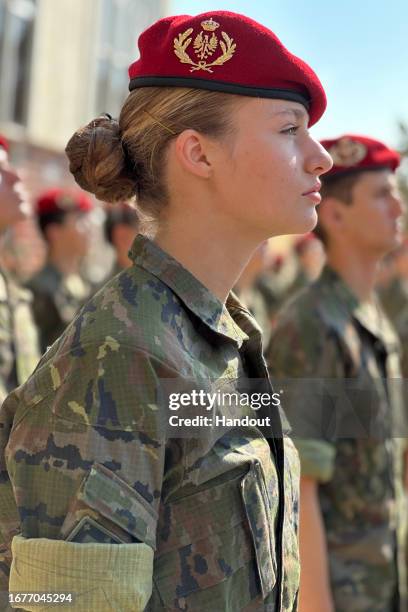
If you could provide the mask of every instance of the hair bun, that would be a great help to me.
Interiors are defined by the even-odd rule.
[[[121,134],[118,121],[107,115],[101,115],[76,132],[69,141],[65,149],[70,163],[70,170],[79,186],[85,190],[94,194],[97,199],[108,202],[115,202],[121,200],[128,200],[135,196],[136,188],[136,177],[132,176],[132,172],[128,165],[126,155],[122,145]]]

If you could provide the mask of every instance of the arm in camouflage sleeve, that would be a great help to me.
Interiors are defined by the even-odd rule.
[[[151,595],[153,564],[159,501],[163,484],[165,444],[162,421],[166,415],[157,405],[158,377],[173,377],[174,373],[159,360],[139,350],[121,345],[108,335],[101,344],[77,345],[64,352],[64,346],[51,360],[46,357],[21,393],[8,446],[7,467],[17,494],[23,536],[13,539],[13,561],[10,577],[10,589],[18,591],[68,591],[76,593],[75,611],[118,610],[135,612],[144,609]],[[11,395],[5,403],[14,401]]]
[[[311,309],[294,303],[280,319],[271,339],[266,354],[269,370],[273,380],[279,379],[284,381],[283,407],[292,429],[295,442],[300,454],[303,474],[323,482],[331,478],[334,459],[334,447],[327,436],[333,417],[333,400],[329,386],[334,380],[344,376],[339,359],[339,349],[336,338]]]
[[[267,353],[268,363],[272,378],[281,377],[288,379],[290,385],[296,385],[297,379],[302,378],[298,393],[284,395],[284,409],[291,423],[296,422],[295,431],[302,431],[305,437],[294,439],[301,461],[300,516],[300,553],[302,569],[301,576],[299,612],[332,612],[334,608],[329,579],[326,537],[318,497],[318,483],[329,480],[333,471],[335,452],[334,446],[323,436],[325,403],[313,397],[313,393],[319,386],[309,382],[314,380],[335,377],[336,369],[337,347],[334,340],[314,318],[310,311],[301,309],[301,313],[289,310],[289,315],[282,318],[273,335]]]

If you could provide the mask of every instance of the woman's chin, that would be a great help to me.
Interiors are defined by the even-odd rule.
[[[313,206],[302,218],[295,221],[288,227],[286,231],[282,232],[282,235],[297,234],[304,234],[309,232],[313,230],[316,226],[318,219],[317,213],[315,208]]]

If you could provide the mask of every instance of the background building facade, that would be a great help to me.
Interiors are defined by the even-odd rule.
[[[18,166],[33,198],[46,187],[57,185],[70,186],[74,185],[63,148],[74,131],[102,112],[117,116],[128,91],[128,65],[138,57],[137,39],[142,30],[167,13],[167,0],[0,0],[0,132],[7,136],[11,145],[11,159]],[[18,245],[16,256],[23,275],[27,275],[41,264],[44,254],[44,248],[33,223],[25,222],[14,230]]]

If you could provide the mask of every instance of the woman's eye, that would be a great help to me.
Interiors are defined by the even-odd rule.
[[[293,126],[288,128],[287,128],[283,130],[282,129],[282,133],[290,135],[295,135],[299,129],[298,126]]]

